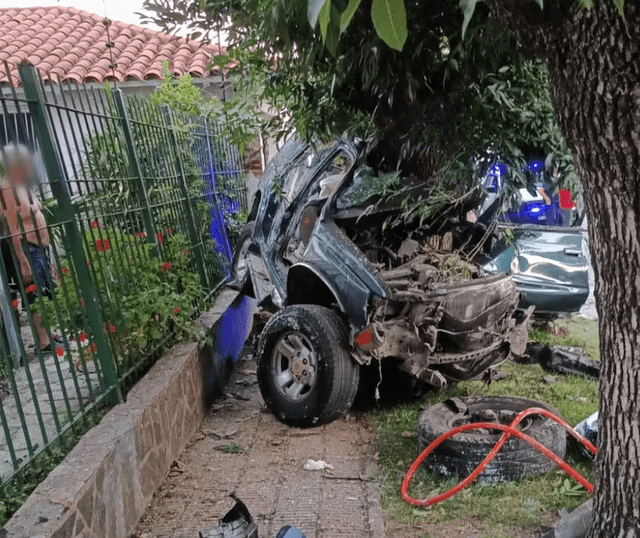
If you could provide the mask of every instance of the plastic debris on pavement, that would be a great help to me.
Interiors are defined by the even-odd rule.
[[[258,528],[245,504],[233,494],[229,495],[234,502],[232,507],[219,521],[217,526],[199,533],[199,538],[258,538]]]
[[[309,459],[304,463],[303,468],[304,470],[313,471],[323,470],[327,469],[329,470],[333,470],[334,466],[328,463],[323,460],[317,460]]]
[[[198,538],[259,538],[258,533],[258,527],[245,504],[233,493],[230,496],[234,503],[231,509],[221,518],[216,526],[200,533]],[[295,527],[287,525],[280,529],[276,538],[307,538],[305,534]]]

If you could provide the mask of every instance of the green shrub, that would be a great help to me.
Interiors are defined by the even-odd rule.
[[[170,229],[159,235],[161,257],[156,257],[153,252],[154,246],[146,241],[145,233],[127,234],[114,229],[94,228],[84,233],[84,247],[95,286],[95,297],[102,311],[105,330],[121,358],[130,359],[138,357],[165,340],[176,341],[193,335],[193,318],[204,298],[204,292],[198,272],[194,269],[193,253],[185,236],[171,233]],[[77,327],[82,342],[91,340],[85,308],[85,300],[78,291],[76,271],[69,258],[62,260],[54,301],[45,299],[50,326]]]

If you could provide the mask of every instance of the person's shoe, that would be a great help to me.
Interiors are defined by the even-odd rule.
[[[48,345],[43,348],[40,348],[40,352],[44,355],[46,355],[53,354],[55,346],[50,343]]]

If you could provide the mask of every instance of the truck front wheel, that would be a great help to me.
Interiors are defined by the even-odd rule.
[[[277,312],[265,326],[258,343],[258,380],[261,393],[268,407],[279,420],[293,426],[307,427],[330,422],[345,414],[352,405],[356,395],[359,379],[359,365],[350,357],[347,326],[337,313],[327,308],[314,305],[295,305]]]

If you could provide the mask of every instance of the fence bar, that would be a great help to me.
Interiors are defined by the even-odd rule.
[[[202,240],[198,233],[195,218],[195,213],[193,205],[193,201],[190,194],[180,154],[180,147],[177,140],[175,131],[176,127],[172,116],[171,111],[167,105],[162,105],[162,113],[169,129],[169,140],[175,151],[175,164],[179,177],[178,183],[182,195],[184,199],[184,207],[187,218],[187,228],[195,253],[196,260],[202,283],[205,289],[210,289],[210,284],[207,271],[205,269],[205,263],[202,246]]]
[[[135,144],[135,140],[132,131],[122,92],[119,88],[112,91],[117,110],[117,112],[122,121],[121,121],[129,164],[138,201],[141,204],[143,220],[148,241],[157,245],[158,241],[156,229],[152,212],[149,203],[149,199],[142,173],[142,171]]]
[[[63,214],[70,216],[75,214],[74,209],[64,177],[64,173],[52,136],[52,126],[46,109],[44,93],[39,83],[35,67],[31,65],[21,64],[19,70],[21,79],[46,170],[51,182],[50,186]],[[66,233],[67,245],[76,269],[79,284],[84,301],[89,323],[97,349],[97,353],[108,388],[110,401],[115,404],[123,400],[115,365],[103,329],[103,323],[94,298],[94,287],[87,265],[87,261],[82,244],[82,235],[76,221],[71,219],[62,223]]]
[[[0,312],[7,338],[0,340],[0,379],[8,389],[0,394],[0,451],[7,455],[0,463],[0,503],[27,495],[38,480],[47,474],[62,449],[85,431],[104,406],[121,400],[123,392],[166,350],[182,338],[190,338],[192,322],[225,283],[229,273],[231,250],[227,240],[238,235],[245,206],[241,159],[236,148],[226,140],[224,128],[204,118],[158,104],[145,97],[123,94],[119,90],[43,80],[32,66],[19,67],[25,98],[18,99],[15,87],[0,87],[0,162],[6,166],[5,146],[22,152],[36,168],[39,185],[25,184],[27,192],[38,189],[45,222],[37,225],[36,232],[46,230],[50,240],[28,238],[35,248],[27,253],[32,265],[43,255],[43,267],[52,267],[28,283],[22,276],[11,237],[24,238],[24,227],[2,222],[1,239],[10,241],[0,265]],[[10,186],[25,181],[19,169],[5,177]],[[0,220],[7,208],[1,207]]]

